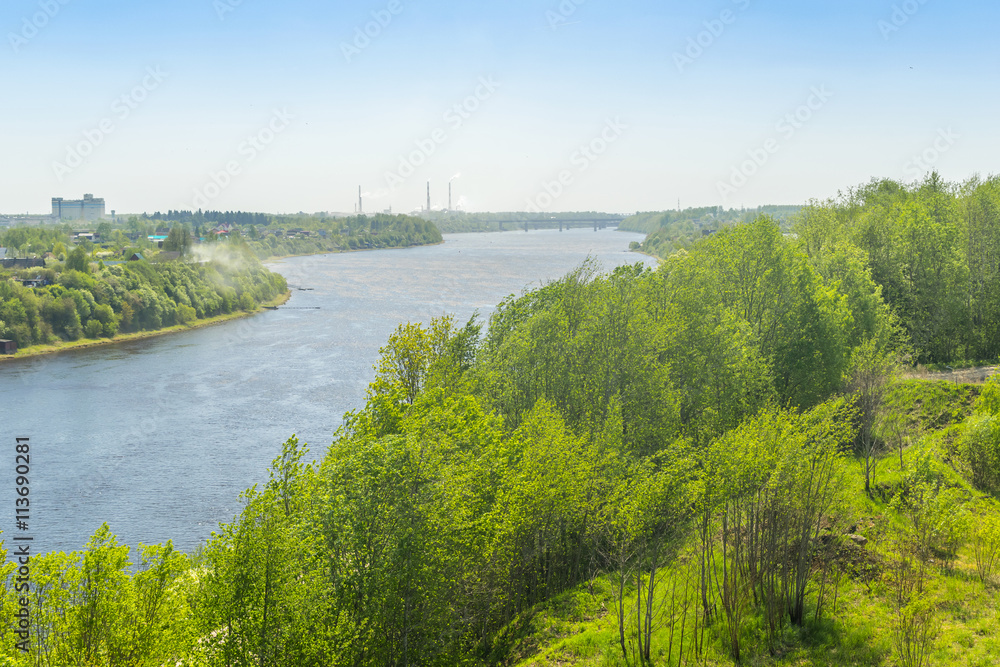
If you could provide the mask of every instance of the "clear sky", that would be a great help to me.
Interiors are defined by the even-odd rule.
[[[933,167],[951,181],[995,173],[1000,152],[998,67],[1000,3],[977,0],[716,0],[705,2],[614,0],[508,0],[498,1],[374,0],[350,3],[306,0],[5,0],[0,7],[0,121],[0,212],[46,213],[51,197],[103,196],[117,212],[202,208],[277,212],[354,211],[359,184],[365,192],[365,210],[411,211],[424,204],[430,179],[433,208],[447,206],[447,183],[453,179],[454,203],[470,210],[659,210],[678,206],[793,204],[826,197],[879,176],[911,181]]]

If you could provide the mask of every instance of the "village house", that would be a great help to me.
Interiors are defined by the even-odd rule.
[[[49,281],[45,279],[40,276],[36,276],[35,278],[31,279],[22,279],[21,282],[24,287],[32,288],[43,287],[49,284]]]

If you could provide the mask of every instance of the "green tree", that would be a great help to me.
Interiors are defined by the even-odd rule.
[[[82,273],[89,273],[90,271],[88,254],[82,246],[77,246],[68,256],[65,263],[65,269],[78,271]]]
[[[169,230],[167,239],[163,243],[163,251],[177,251],[185,254],[189,249],[191,245],[191,239],[190,232],[186,226],[180,225],[175,225]]]
[[[293,545],[289,524],[271,492],[260,493],[254,488],[241,495],[245,509],[233,523],[223,526],[221,533],[214,533],[204,553],[208,566],[197,602],[198,618],[204,638],[205,654],[210,665],[270,666],[283,664],[292,631],[289,587],[292,581]]]

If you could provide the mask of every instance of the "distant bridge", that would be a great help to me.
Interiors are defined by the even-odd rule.
[[[594,231],[605,228],[609,225],[617,225],[623,221],[625,217],[607,217],[603,218],[579,218],[561,219],[545,218],[498,221],[500,231],[504,231],[504,225],[523,226],[526,233],[532,226],[535,230],[557,228],[561,231],[574,227],[593,227]]]

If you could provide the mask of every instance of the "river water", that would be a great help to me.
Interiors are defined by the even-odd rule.
[[[9,547],[14,533],[14,437],[28,436],[31,448],[30,529],[35,553],[78,550],[104,521],[124,544],[157,543],[172,539],[176,547],[190,551],[241,510],[239,493],[266,480],[266,469],[292,433],[310,444],[310,458],[322,458],[345,412],[361,408],[380,348],[399,322],[422,322],[450,312],[462,325],[477,308],[485,318],[505,296],[562,276],[591,254],[607,270],[624,263],[653,263],[649,257],[626,252],[630,241],[642,240],[642,235],[608,230],[580,230],[448,235],[440,246],[291,258],[270,266],[287,278],[294,295],[284,307],[248,318],[190,332],[0,364],[0,442],[7,441],[0,459],[8,510],[0,510],[2,535]]]

